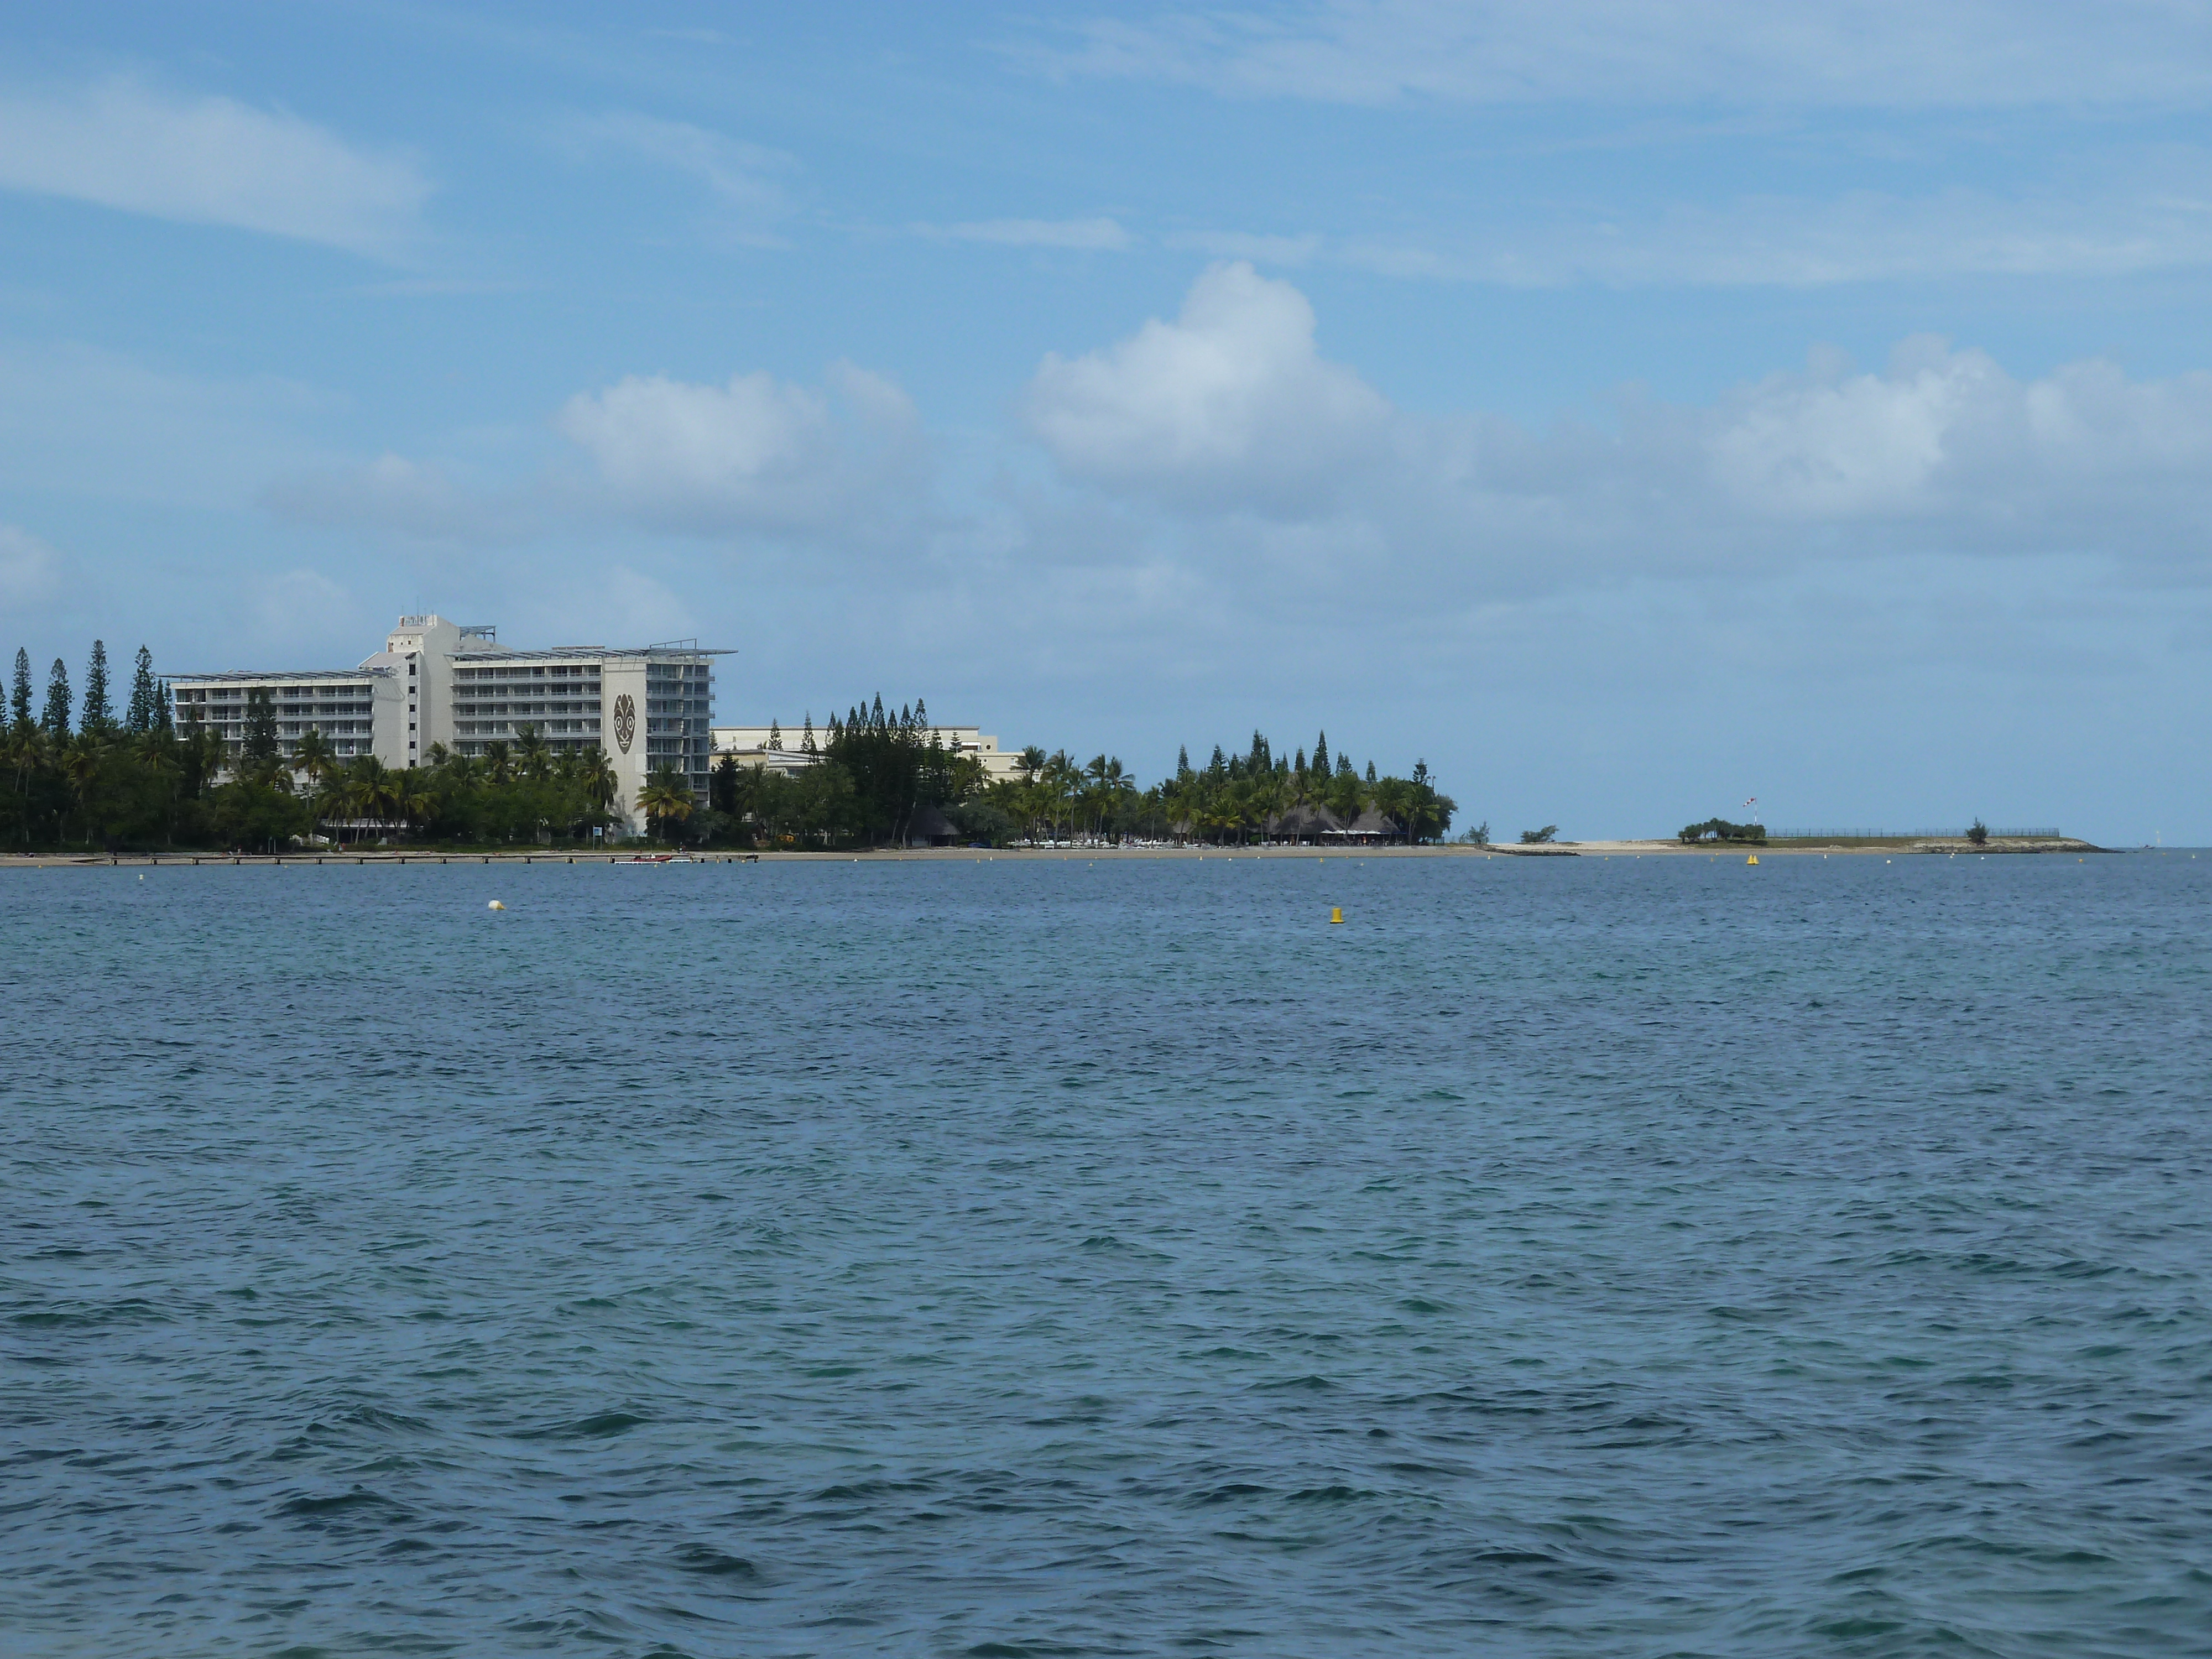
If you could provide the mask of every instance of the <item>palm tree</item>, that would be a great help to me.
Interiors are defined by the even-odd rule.
[[[46,751],[45,734],[36,724],[24,720],[16,724],[6,733],[5,750],[8,763],[15,772],[17,793],[27,794],[29,778],[44,764]],[[25,819],[25,835],[28,835],[28,823]]]
[[[526,724],[519,727],[516,746],[518,764],[526,775],[534,781],[543,781],[549,774],[551,765],[551,753],[544,739],[534,725]]]
[[[392,802],[398,815],[412,824],[419,825],[429,817],[436,807],[435,797],[414,784],[410,773],[394,774],[394,787]]]
[[[638,803],[651,821],[668,836],[672,821],[678,823],[690,817],[694,805],[687,781],[672,765],[665,763],[653,771],[640,795]]]
[[[494,740],[485,744],[483,757],[485,775],[489,781],[502,785],[511,781],[513,774],[509,745],[503,740]]]
[[[373,820],[381,819],[396,808],[404,780],[372,754],[358,757],[347,770],[342,797],[347,809],[357,818]]]
[[[90,799],[101,757],[99,742],[95,735],[82,732],[61,752],[60,769],[85,823],[87,841],[90,840],[91,823]]]
[[[579,761],[579,776],[587,798],[601,812],[613,810],[619,789],[619,779],[612,763],[604,751],[594,745],[585,751]]]
[[[312,727],[297,741],[291,760],[291,769],[305,777],[311,786],[319,786],[325,775],[337,767],[336,754],[319,727]]]
[[[1082,782],[1082,770],[1064,749],[1054,752],[1043,763],[1042,781],[1046,786],[1053,818],[1057,823],[1067,823],[1069,810]]]

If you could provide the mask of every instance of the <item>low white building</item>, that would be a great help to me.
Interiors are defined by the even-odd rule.
[[[404,676],[390,667],[363,667],[360,669],[228,673],[179,677],[169,681],[174,718],[181,730],[210,729],[223,741],[226,757],[236,757],[243,743],[248,693],[258,689],[269,693],[281,752],[290,754],[307,731],[321,732],[335,754],[344,758],[374,753],[387,765],[404,765],[407,714]]]
[[[763,764],[790,775],[814,763],[814,757],[802,747],[806,729],[774,722],[767,726],[718,726],[712,728],[713,757],[734,757],[739,765]],[[998,738],[971,726],[932,726],[924,734],[933,735],[953,754],[968,756],[981,763],[990,782],[1021,777],[1020,753],[1000,750]],[[827,744],[827,727],[815,731],[817,744]]]
[[[319,731],[341,758],[371,753],[394,769],[428,763],[434,744],[463,757],[477,757],[495,741],[512,744],[527,727],[555,750],[599,749],[615,766],[620,802],[636,829],[645,825],[636,803],[648,775],[664,764],[676,768],[703,804],[708,788],[714,657],[725,654],[688,641],[629,648],[564,647],[533,651],[501,644],[494,626],[464,626],[434,615],[402,617],[383,648],[355,669],[276,673],[240,672],[178,677],[169,682],[177,719],[185,727],[204,724],[222,737],[227,757],[237,757],[244,740],[246,693],[259,687],[271,694],[279,750],[289,757],[308,730]]]

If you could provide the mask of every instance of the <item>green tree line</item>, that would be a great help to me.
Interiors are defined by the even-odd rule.
[[[343,757],[312,727],[285,753],[267,690],[248,690],[237,757],[209,729],[175,722],[167,687],[142,645],[122,713],[116,712],[105,644],[95,641],[76,696],[65,663],[55,660],[39,700],[27,651],[16,651],[5,732],[6,791],[0,797],[0,845],[15,851],[288,847],[318,836],[455,844],[580,844],[623,822],[614,767],[597,748],[555,750],[531,726],[468,757],[433,744],[422,766],[396,770],[371,755]],[[1455,808],[1419,763],[1409,779],[1385,776],[1330,752],[1326,736],[1283,758],[1256,732],[1248,750],[1193,767],[1184,751],[1172,775],[1145,788],[1117,757],[1025,750],[1017,777],[992,779],[976,757],[946,748],[921,702],[892,712],[876,696],[831,719],[818,738],[811,720],[799,746],[821,758],[793,775],[726,758],[714,771],[708,802],[695,801],[683,776],[665,766],[651,775],[634,804],[666,842],[726,846],[841,848],[903,843],[925,811],[946,819],[962,837],[994,844],[1054,839],[1182,838],[1220,843],[1258,839],[1292,808],[1325,808],[1346,827],[1371,810],[1389,820],[1389,834],[1419,842],[1442,836]]]
[[[317,835],[380,840],[396,835],[456,844],[584,840],[617,821],[614,769],[599,750],[556,751],[527,726],[513,744],[492,742],[481,757],[461,757],[434,744],[426,766],[396,770],[371,755],[340,757],[320,732],[311,729],[284,755],[272,701],[261,687],[247,692],[238,757],[226,762],[220,738],[204,727],[179,727],[147,647],[140,647],[124,712],[115,710],[104,642],[94,641],[80,701],[73,697],[67,665],[57,659],[37,701],[27,651],[16,651],[4,730],[5,793],[0,795],[0,845],[15,851],[285,847]],[[638,805],[665,822],[692,810],[689,793],[672,773],[650,779]]]
[[[1255,841],[1293,808],[1324,808],[1346,828],[1371,810],[1388,821],[1387,833],[1415,842],[1440,838],[1449,827],[1456,804],[1438,791],[1424,763],[1407,778],[1381,775],[1370,761],[1363,772],[1343,753],[1332,757],[1324,732],[1312,749],[1282,757],[1256,732],[1249,750],[1231,756],[1217,745],[1205,767],[1193,767],[1184,749],[1172,776],[1143,787],[1117,757],[1101,754],[1085,763],[1064,750],[1024,750],[1018,777],[993,780],[973,756],[950,752],[930,726],[924,702],[888,711],[878,696],[831,720],[818,741],[810,721],[799,748],[823,758],[792,774],[725,757],[713,774],[709,814],[683,829],[690,837],[742,844],[789,847],[897,844],[906,840],[921,808],[934,808],[965,838],[999,846],[1022,840],[1178,838],[1218,843]]]

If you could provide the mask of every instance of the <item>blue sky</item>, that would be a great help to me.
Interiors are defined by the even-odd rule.
[[[0,645],[79,663],[94,633],[177,670],[355,661],[404,609],[435,608],[526,643],[698,637],[733,647],[717,690],[723,719],[799,718],[879,691],[1023,742],[1118,754],[1143,776],[1252,730],[1440,773],[1467,820],[1584,835],[1662,833],[1758,796],[1771,824],[2051,823],[2115,842],[2212,842],[2212,568],[2211,9],[2198,4],[1342,3],[1267,8],[190,5],[11,10],[0,31]]]

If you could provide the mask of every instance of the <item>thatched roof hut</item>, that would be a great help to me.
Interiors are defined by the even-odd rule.
[[[1303,805],[1291,807],[1271,821],[1267,827],[1267,834],[1273,840],[1302,842],[1342,832],[1342,823],[1325,805]]]
[[[1403,834],[1402,826],[1371,805],[1358,815],[1352,823],[1341,832],[1346,838],[1366,841],[1387,841],[1401,838]]]
[[[916,808],[908,820],[906,838],[908,847],[947,846],[957,842],[961,832],[938,807],[925,805]]]

